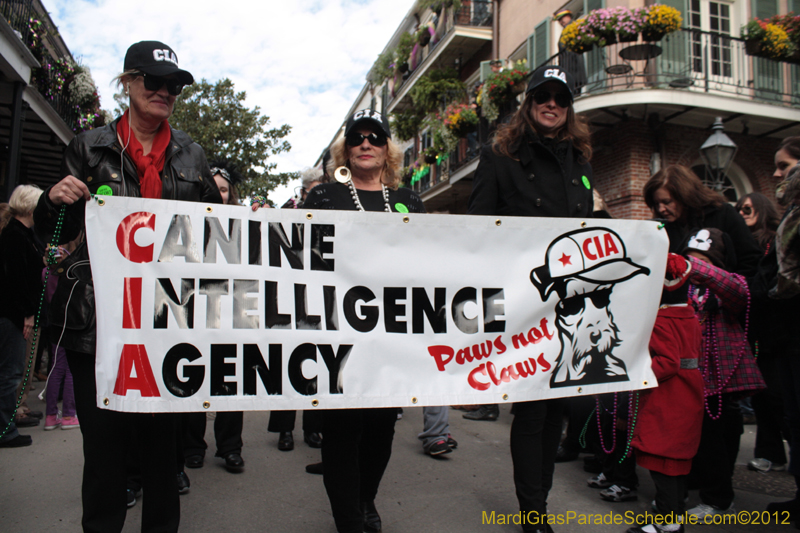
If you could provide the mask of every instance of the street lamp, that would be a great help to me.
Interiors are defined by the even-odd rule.
[[[715,122],[712,128],[713,132],[710,136],[700,148],[700,152],[706,167],[707,172],[710,176],[710,185],[712,189],[721,192],[724,187],[724,181],[727,171],[735,156],[737,150],[737,146],[723,131],[724,127],[721,117],[717,117]]]

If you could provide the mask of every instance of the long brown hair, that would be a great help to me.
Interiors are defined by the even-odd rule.
[[[514,158],[511,152],[511,148],[518,140],[524,136],[527,127],[539,135],[531,117],[531,110],[534,104],[534,100],[529,94],[508,123],[499,125],[494,135],[492,143],[493,151],[499,155]],[[570,140],[579,153],[582,162],[588,162],[592,157],[591,138],[588,126],[575,113],[571,104],[568,109],[566,122],[556,135],[557,140]]]
[[[725,197],[705,186],[697,175],[688,167],[681,165],[671,165],[662,169],[652,176],[644,186],[643,194],[647,206],[657,215],[655,211],[656,204],[654,196],[659,189],[664,188],[668,191],[673,200],[681,206],[682,212],[681,217],[683,221],[702,217],[703,211],[708,206],[718,207],[726,203]]]
[[[780,222],[780,216],[774,204],[769,198],[762,194],[757,192],[753,192],[743,196],[737,201],[736,205],[737,211],[741,208],[746,200],[750,199],[754,215],[756,215],[756,221],[754,225],[750,227],[751,232],[762,249],[766,249],[768,245],[773,240]]]
[[[782,139],[783,140],[776,151],[785,150],[792,158],[800,160],[800,136],[793,136]]]

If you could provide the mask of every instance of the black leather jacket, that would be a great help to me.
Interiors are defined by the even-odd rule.
[[[123,153],[116,134],[117,119],[109,125],[86,132],[75,137],[66,150],[62,163],[61,176],[72,175],[85,183],[93,195],[102,187],[101,193],[108,195],[109,187],[113,196],[141,197],[137,170],[131,158]],[[76,252],[60,263],[54,273],[60,276],[58,287],[51,301],[49,315],[51,326],[58,339],[63,327],[64,333],[61,345],[66,349],[92,354],[95,348],[94,293],[86,246],[82,244]],[[203,149],[185,133],[171,128],[171,140],[167,149],[162,177],[162,199],[221,203],[222,199],[211,174]],[[34,213],[35,229],[46,242],[51,242],[60,208],[49,201],[49,189],[42,194]],[[59,241],[64,244],[77,238],[84,229],[85,201],[80,201],[67,207]]]

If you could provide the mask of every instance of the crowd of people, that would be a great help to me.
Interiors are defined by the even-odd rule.
[[[656,490],[652,507],[662,515],[703,517],[736,512],[732,476],[743,430],[741,403],[751,397],[758,424],[755,455],[748,468],[763,472],[789,469],[798,484],[797,498],[771,504],[767,510],[785,512],[800,521],[800,350],[791,337],[798,308],[798,206],[800,202],[800,137],[788,137],[777,149],[775,164],[783,216],[769,197],[755,192],[742,197],[735,208],[685,166],[670,165],[654,173],[641,192],[655,219],[661,220],[669,238],[669,253],[660,305],[650,344],[651,364],[660,386],[643,392],[602,395],[589,403],[583,398],[518,402],[513,405],[510,444],[514,480],[520,511],[529,517],[546,517],[556,462],[574,460],[582,449],[595,452],[586,469],[597,475],[587,481],[606,501],[619,502],[637,498],[636,465],[650,471]],[[96,407],[94,297],[83,220],[85,203],[95,194],[243,205],[236,193],[243,176],[227,161],[208,162],[201,147],[167,123],[178,95],[194,78],[178,66],[177,56],[164,42],[143,41],[129,47],[117,83],[131,104],[122,116],[107,125],[78,135],[68,146],[62,165],[63,180],[44,191],[29,185],[20,185],[0,211],[0,448],[29,446],[33,439],[16,428],[36,426],[44,416],[46,430],[80,428],[83,438],[82,527],[87,532],[121,531],[128,508],[143,490],[142,531],[177,531],[180,518],[179,494],[190,490],[184,467],[202,468],[205,455],[206,414],[122,413]],[[467,212],[471,215],[578,218],[611,215],[593,185],[591,133],[572,108],[578,84],[567,69],[548,65],[532,72],[523,103],[496,131],[490,143],[482,149]],[[392,408],[323,410],[303,414],[303,441],[322,452],[322,462],[307,466],[309,472],[322,474],[337,531],[347,533],[383,530],[375,499],[391,456],[395,425],[403,410]],[[300,190],[283,208],[426,213],[419,195],[400,185],[401,153],[384,115],[363,109],[348,117],[343,136],[332,145],[320,168],[304,170]],[[214,419],[216,454],[231,472],[242,471],[243,412],[219,412]],[[28,410],[22,383],[39,344],[49,344],[46,415]],[[452,452],[458,444],[450,435],[447,406],[425,408],[422,450],[432,456]],[[596,305],[592,293],[598,283],[571,279],[557,285],[559,317]],[[292,450],[296,412],[272,412],[268,430],[279,434],[278,449]],[[684,531],[686,524],[680,520],[631,528],[630,532]],[[499,414],[496,404],[466,413],[466,419],[494,421]],[[523,522],[523,532],[553,531],[545,518]],[[607,450],[602,439],[616,432],[632,446]],[[701,504],[686,510],[688,489],[699,488]],[[596,408],[598,423],[584,426],[585,442],[578,443],[579,429]],[[615,360],[594,363],[599,372],[615,372]],[[568,436],[562,441],[562,425],[569,420]],[[253,209],[266,205],[263,197],[253,202]],[[788,462],[783,440],[790,442]]]

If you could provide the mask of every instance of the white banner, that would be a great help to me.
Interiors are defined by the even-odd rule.
[[[647,345],[661,297],[668,238],[655,222],[346,212],[262,209],[255,213],[242,207],[131,198],[105,197],[86,206],[86,224],[97,305],[97,398],[99,407],[132,412],[267,410],[502,403],[655,387]]]

